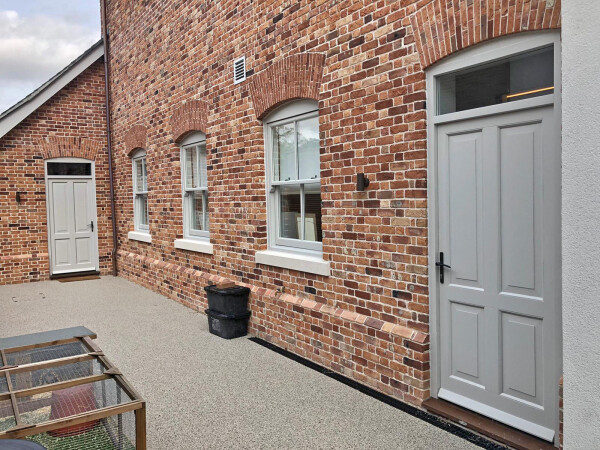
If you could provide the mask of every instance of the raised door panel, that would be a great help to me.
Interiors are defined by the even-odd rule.
[[[55,268],[59,269],[61,268],[70,266],[71,262],[71,242],[69,238],[64,239],[54,239],[53,251],[54,262]]]
[[[75,208],[74,209],[74,221],[75,231],[78,233],[88,233],[90,230],[89,196],[89,189],[91,182],[86,180],[82,181],[73,181],[73,195]]]
[[[465,382],[473,384],[484,389],[483,383],[481,366],[483,361],[482,357],[483,345],[483,321],[484,309],[461,304],[451,303],[451,376],[456,379]]]
[[[481,198],[481,157],[482,135],[481,130],[469,133],[448,136],[448,188],[447,192],[448,198],[448,254],[452,269],[449,274],[452,284],[474,287],[482,287],[482,272],[481,267],[482,261]]]
[[[60,234],[69,234],[71,231],[71,222],[70,207],[71,203],[69,197],[70,191],[69,193],[70,182],[53,182],[51,188],[51,199],[52,207],[51,211],[52,231],[55,235]]]
[[[79,237],[75,239],[76,260],[76,264],[84,264],[92,262],[92,255],[91,251],[92,237]]]
[[[539,142],[541,123],[502,127],[499,132],[500,146],[500,185],[501,275],[503,292],[530,296],[541,297],[541,219],[540,215],[542,203],[541,188],[541,159]]]
[[[543,351],[542,330],[542,320],[508,313],[504,313],[501,320],[502,350],[502,394],[515,400],[529,402],[539,405],[543,405],[543,381],[541,364]]]

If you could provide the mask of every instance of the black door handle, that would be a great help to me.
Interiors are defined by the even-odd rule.
[[[440,261],[435,263],[436,267],[439,267],[440,271],[440,283],[444,285],[444,268],[446,268],[450,269],[452,267],[449,265],[444,263],[444,253],[440,252]]]
[[[94,230],[94,226],[93,219],[90,223],[92,233]]]

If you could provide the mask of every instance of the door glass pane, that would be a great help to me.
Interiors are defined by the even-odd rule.
[[[208,193],[204,191],[192,191],[188,193],[188,198],[191,215],[191,222],[190,226],[193,231],[208,231]]]
[[[137,197],[139,216],[139,224],[147,226],[148,224],[148,207],[147,194],[139,194]]]
[[[280,186],[280,237],[295,239],[299,239],[301,220],[301,209],[300,186]]]
[[[438,78],[438,114],[444,114],[503,103],[510,102],[553,93],[554,89],[554,54],[553,45],[536,50],[442,76]]]
[[[299,173],[299,179],[316,179],[320,178],[320,153],[319,128],[318,117],[298,121],[298,151]]]
[[[304,185],[305,205],[305,233],[304,240],[322,242],[322,224],[320,184],[308,184]]]
[[[48,162],[47,165],[48,176],[91,176],[91,163],[77,163],[55,162]]]
[[[292,123],[273,127],[273,149],[274,181],[285,181],[296,180],[295,151],[295,125]]]
[[[185,166],[185,185],[186,189],[199,187],[198,182],[198,164],[196,148],[195,147],[191,147],[184,150]]]

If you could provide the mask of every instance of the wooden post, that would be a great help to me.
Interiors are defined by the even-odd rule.
[[[136,437],[136,450],[146,450],[146,406],[144,401],[142,408],[135,410]]]

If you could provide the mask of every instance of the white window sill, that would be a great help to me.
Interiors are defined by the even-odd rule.
[[[134,240],[148,243],[152,243],[152,239],[151,235],[147,232],[137,231],[130,231],[128,234],[128,239],[130,240]]]
[[[256,263],[283,268],[320,275],[330,276],[330,263],[320,258],[298,253],[297,254],[274,250],[260,251],[255,253],[255,259]]]
[[[213,255],[213,246],[210,242],[193,239],[187,238],[189,239],[176,239],[174,242],[174,248],[179,249],[186,250],[195,252],[208,254]]]

